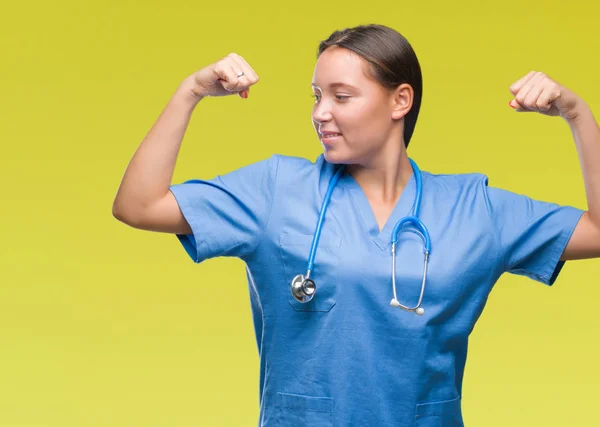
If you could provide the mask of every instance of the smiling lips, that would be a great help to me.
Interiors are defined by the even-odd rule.
[[[342,134],[341,133],[326,131],[319,131],[322,137],[326,138],[334,136],[338,136]]]
[[[319,133],[321,142],[326,145],[330,145],[334,143],[338,138],[342,136],[342,134],[340,133],[323,130],[319,130],[318,133]]]

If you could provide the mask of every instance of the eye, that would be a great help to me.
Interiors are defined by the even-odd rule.
[[[352,96],[342,95],[335,95],[336,99],[340,101],[344,101]],[[321,100],[320,99],[320,95],[316,94],[312,94],[311,96],[317,101]]]

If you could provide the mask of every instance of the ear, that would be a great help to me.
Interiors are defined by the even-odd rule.
[[[407,83],[403,83],[396,88],[392,93],[392,118],[397,120],[405,116],[410,110],[412,106],[414,96],[414,92],[411,86]]]

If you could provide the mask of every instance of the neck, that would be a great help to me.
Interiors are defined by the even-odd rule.
[[[395,204],[413,173],[413,171],[403,142],[395,152],[382,152],[365,162],[358,164],[349,164],[346,169],[364,191],[368,198],[378,203],[388,204]]]

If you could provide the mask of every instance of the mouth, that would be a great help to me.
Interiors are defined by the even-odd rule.
[[[337,136],[341,136],[342,134],[338,132],[331,131],[325,130],[318,130],[318,135],[319,133],[320,138],[332,138]]]
[[[328,133],[330,132],[323,134],[319,133],[321,141],[325,144],[331,144],[338,140],[342,138],[342,134],[336,133]]]

